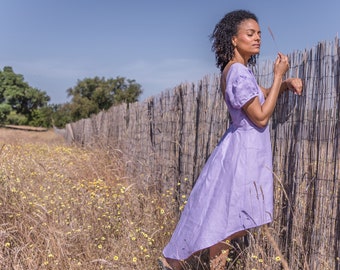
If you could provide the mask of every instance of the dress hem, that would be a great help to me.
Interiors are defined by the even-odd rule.
[[[226,239],[230,236],[234,234],[239,232],[244,231],[251,229],[257,228],[263,226],[272,222],[272,219],[268,220],[270,221],[266,221],[258,225],[252,226],[250,226],[241,230],[233,231],[227,234],[229,235],[225,237],[208,246],[200,248],[192,252],[188,257],[184,258],[177,258],[174,256],[170,257],[165,255],[163,250],[163,252],[162,252],[164,257],[166,258],[173,259],[181,261],[184,261],[188,259],[194,254],[203,250],[207,249],[216,244]]]

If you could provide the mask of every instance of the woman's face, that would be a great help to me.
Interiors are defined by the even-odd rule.
[[[234,46],[235,46],[235,50],[237,50],[241,56],[248,58],[249,58],[253,55],[259,54],[260,50],[261,40],[261,33],[260,28],[258,24],[255,20],[251,19],[246,19],[239,24],[238,29],[237,35],[233,37],[232,41]]]

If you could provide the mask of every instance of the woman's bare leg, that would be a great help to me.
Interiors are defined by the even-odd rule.
[[[228,258],[230,247],[230,241],[237,238],[244,236],[248,232],[244,231],[240,231],[230,236],[226,239],[214,245],[209,248],[210,268],[212,270],[223,270],[225,266],[227,258]]]

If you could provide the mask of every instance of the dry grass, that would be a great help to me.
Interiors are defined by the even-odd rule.
[[[124,164],[118,157],[120,151],[111,151],[87,150],[65,145],[60,138],[52,132],[37,133],[0,129],[0,148],[0,253],[0,269],[154,269],[155,258],[159,256],[160,246],[165,245],[163,240],[170,230],[167,225],[170,221],[167,209],[171,209],[160,194],[149,191],[147,187],[142,190],[124,175]]]
[[[0,128],[0,143],[3,144],[9,144],[7,143],[16,144],[24,144],[28,143],[41,144],[41,143],[46,144],[63,144],[64,140],[61,136],[53,132],[53,130],[41,131],[38,132],[34,131],[28,131],[16,129]]]
[[[156,262],[176,223],[175,205],[171,189],[162,194],[142,184],[146,174],[133,178],[127,177],[124,171],[125,164],[118,150],[111,149],[99,150],[78,148],[64,144],[63,139],[51,131],[35,133],[16,130],[0,129],[0,269],[148,269],[152,270],[157,269]],[[264,237],[259,233],[251,235],[252,248],[247,247],[233,253],[235,257],[242,259],[229,262],[229,269],[280,269],[280,258],[275,257],[269,258],[256,243],[256,239]],[[193,265],[201,265],[191,269],[208,269],[195,259]]]

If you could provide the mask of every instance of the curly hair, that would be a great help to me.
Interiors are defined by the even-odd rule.
[[[232,37],[237,34],[238,28],[241,22],[248,19],[252,19],[258,22],[257,16],[248,11],[244,10],[236,10],[226,14],[215,27],[210,39],[212,42],[212,50],[215,54],[216,61],[216,65],[222,72],[225,67],[228,63],[234,56],[234,47],[232,44]],[[254,65],[256,62],[256,56],[253,56],[249,59],[248,64]]]

